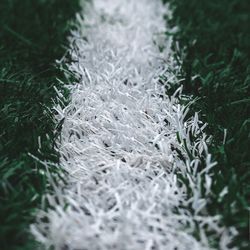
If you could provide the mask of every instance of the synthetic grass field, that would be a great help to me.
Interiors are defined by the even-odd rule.
[[[31,214],[39,203],[41,196],[47,188],[47,181],[41,170],[44,168],[28,155],[28,152],[40,158],[56,162],[58,158],[53,146],[55,124],[52,119],[51,112],[46,108],[51,106],[56,95],[54,86],[61,91],[65,88],[56,78],[64,79],[62,73],[55,66],[55,60],[61,58],[65,50],[63,46],[67,43],[66,37],[71,27],[70,23],[79,7],[78,0],[21,0],[2,0],[0,4],[0,111],[1,115],[0,122],[0,174],[1,178],[0,197],[0,235],[1,249],[29,249],[29,243],[27,233],[32,218]],[[35,249],[31,245],[30,249]]]
[[[202,120],[208,123],[207,133],[213,136],[213,140],[209,149],[215,159],[218,163],[218,167],[214,168],[214,177],[216,181],[213,187],[213,200],[210,207],[211,211],[222,215],[225,224],[236,226],[240,233],[235,245],[249,245],[249,210],[250,188],[250,138],[249,134],[250,128],[250,101],[249,97],[250,89],[250,34],[249,30],[250,18],[250,0],[209,0],[169,0],[174,11],[173,18],[169,20],[172,25],[179,27],[179,31],[174,35],[174,39],[180,43],[181,50],[185,49],[185,55],[182,64],[182,73],[180,77],[184,77],[184,94],[192,95],[196,100],[192,106],[193,112],[201,110]],[[218,197],[225,186],[227,191],[223,198]]]
[[[0,189],[0,240],[2,249],[34,249],[33,241],[28,235],[29,225],[33,219],[33,213],[40,203],[42,195],[49,187],[46,177],[43,173],[44,167],[27,154],[30,153],[42,159],[57,163],[58,156],[54,148],[55,128],[53,113],[46,107],[52,107],[56,94],[54,87],[68,94],[58,77],[66,84],[67,80],[61,71],[55,67],[55,60],[60,58],[64,55],[67,44],[66,37],[72,27],[71,22],[80,8],[78,0],[35,0],[2,0],[0,4],[0,167],[1,184]],[[176,55],[177,59],[181,58],[182,73],[178,76],[185,79],[182,83],[184,87],[184,94],[191,95],[196,101],[191,107],[191,113],[201,111],[203,121],[208,123],[207,134],[212,135],[213,139],[209,149],[219,166],[213,169],[215,181],[212,188],[213,194],[209,209],[212,214],[221,214],[224,223],[228,226],[235,226],[239,231],[239,235],[235,240],[234,245],[241,249],[247,249],[249,241],[249,220],[250,176],[249,139],[250,121],[249,113],[250,71],[250,34],[249,30],[250,16],[250,2],[246,0],[164,0],[170,3],[173,9],[173,16],[171,20],[165,20],[173,26],[178,26],[178,33],[171,34],[180,45],[180,50]],[[168,90],[171,94],[176,86]],[[60,133],[60,125],[56,130]],[[224,189],[224,195],[220,196]]]

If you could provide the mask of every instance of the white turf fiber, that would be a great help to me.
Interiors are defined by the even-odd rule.
[[[165,86],[159,80],[162,75],[170,82],[179,81],[173,72],[178,72],[171,48],[172,40],[164,35],[167,30],[164,15],[171,15],[171,11],[158,0],[94,0],[84,7],[84,20],[78,16],[78,31],[72,31],[70,53],[71,62],[61,62],[67,65],[69,72],[80,79],[70,85],[71,101],[68,106],[59,105],[55,107],[58,123],[65,119],[58,144],[60,155],[60,166],[68,173],[64,175],[68,183],[60,182],[56,186],[51,177],[53,190],[43,198],[50,205],[46,210],[42,208],[38,213],[36,223],[31,226],[31,230],[37,241],[47,248],[51,246],[61,250],[193,250],[211,249],[215,242],[220,249],[230,249],[228,245],[235,230],[226,229],[221,225],[219,216],[210,216],[206,208],[210,195],[210,190],[213,180],[210,170],[215,165],[207,151],[208,138],[203,132],[205,125],[200,122],[197,114],[193,117],[186,119],[188,108],[180,105],[175,95],[169,99],[165,93]],[[207,165],[202,171],[199,167],[201,157]]]

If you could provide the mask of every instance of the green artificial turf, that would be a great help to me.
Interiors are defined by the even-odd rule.
[[[0,111],[1,115],[0,123],[0,235],[1,249],[35,249],[28,235],[29,224],[32,220],[32,214],[40,202],[41,197],[48,185],[47,180],[43,173],[44,167],[27,154],[31,153],[39,158],[57,162],[58,158],[54,148],[55,128],[51,112],[46,108],[52,106],[52,101],[56,96],[54,86],[68,94],[60,82],[55,78],[64,79],[62,72],[54,66],[55,60],[61,58],[65,52],[64,46],[67,41],[66,37],[71,27],[70,20],[74,19],[75,13],[80,9],[79,0],[0,0]],[[39,135],[41,143],[41,149],[39,152]]]
[[[249,211],[250,189],[250,140],[249,136],[250,126],[250,28],[250,0],[164,0],[170,3],[173,9],[173,18],[167,22],[173,26],[178,26],[179,31],[173,34],[175,41],[178,41],[185,55],[181,63],[182,69],[180,77],[184,77],[184,94],[193,95],[197,100],[192,106],[192,112],[201,110],[202,120],[208,123],[207,133],[213,136],[213,141],[210,147],[210,151],[218,164],[214,170],[213,199],[209,208],[212,214],[222,214],[223,222],[228,226],[235,226],[239,231],[239,235],[233,243],[242,249],[247,248],[249,241]],[[229,191],[222,199],[218,196],[226,185]],[[227,135],[223,145],[225,130]]]

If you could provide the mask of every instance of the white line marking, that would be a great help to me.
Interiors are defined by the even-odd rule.
[[[35,237],[47,247],[52,245],[57,249],[115,249],[120,250],[163,249],[194,250],[211,249],[211,242],[216,241],[222,249],[228,249],[227,245],[231,238],[226,229],[221,226],[219,216],[208,216],[206,208],[212,183],[212,177],[208,170],[214,166],[206,146],[207,137],[202,131],[202,124],[196,116],[186,120],[186,109],[180,105],[174,95],[170,100],[164,93],[166,87],[159,83],[159,78],[163,73],[167,79],[179,81],[173,73],[178,69],[174,61],[171,49],[172,39],[163,36],[166,30],[163,14],[170,14],[170,10],[158,0],[93,0],[93,4],[86,7],[83,21],[78,16],[79,30],[72,33],[71,57],[73,62],[68,65],[69,70],[80,77],[80,81],[69,86],[72,93],[70,105],[63,108],[59,106],[54,109],[58,111],[58,119],[65,118],[59,144],[59,151],[61,155],[60,165],[68,172],[68,184],[60,183],[52,193],[46,196],[52,208],[37,214],[37,224],[32,225],[31,229]],[[202,172],[198,171],[200,155],[205,155],[207,166]],[[198,138],[191,142],[190,133]],[[189,159],[188,153],[186,147],[194,159]],[[181,160],[180,154],[186,159],[186,163]],[[161,53],[159,47],[164,48]],[[178,143],[177,132],[180,138]]]

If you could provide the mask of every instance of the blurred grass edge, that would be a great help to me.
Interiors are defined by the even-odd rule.
[[[44,167],[27,154],[30,153],[41,158],[57,163],[58,157],[54,147],[55,127],[51,113],[47,111],[47,107],[51,107],[56,96],[55,87],[67,96],[67,92],[63,85],[57,78],[65,80],[62,72],[54,66],[54,62],[63,56],[67,42],[67,37],[76,13],[80,8],[79,0],[1,0],[0,5],[0,132],[0,220],[0,241],[1,249],[34,249],[34,243],[28,233],[29,225],[32,221],[32,215],[48,185],[46,177],[43,173]]]

